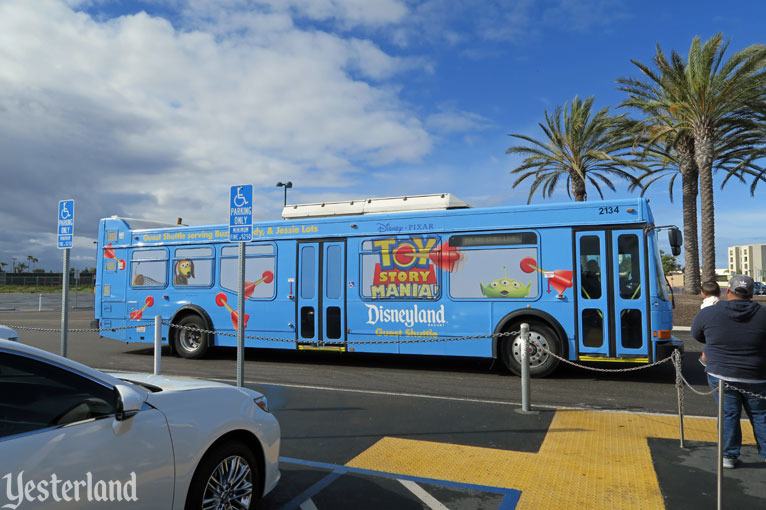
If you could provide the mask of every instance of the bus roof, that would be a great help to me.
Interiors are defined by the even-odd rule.
[[[370,236],[413,234],[423,235],[432,232],[454,232],[493,231],[561,227],[573,227],[613,225],[645,225],[655,223],[646,198],[632,198],[606,201],[575,202],[476,208],[467,208],[368,214],[337,215],[325,217],[312,217],[254,222],[253,241],[288,239]],[[137,221],[114,217],[102,219],[103,238],[117,246],[121,245],[146,246],[172,244],[189,244],[228,241],[228,225],[186,226],[166,226],[162,228],[140,228]]]

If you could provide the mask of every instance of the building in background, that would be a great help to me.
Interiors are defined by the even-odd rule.
[[[766,280],[766,244],[752,244],[748,245],[733,246],[728,248],[728,267],[731,274],[744,274],[752,277],[754,280],[762,282]]]

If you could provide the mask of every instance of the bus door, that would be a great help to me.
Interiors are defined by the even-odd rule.
[[[579,264],[577,304],[578,344],[579,359],[627,359],[646,360],[648,356],[648,343],[646,335],[647,302],[645,297],[644,252],[643,232],[632,230],[614,231],[585,231],[576,233],[576,260]]]
[[[299,261],[297,289],[298,325],[298,343],[320,346],[344,343],[346,339],[345,330],[345,277],[346,257],[345,242],[341,241],[304,242],[298,244]]]
[[[614,289],[614,298],[615,344],[617,356],[631,358],[640,357],[647,361],[649,349],[647,334],[647,296],[648,286],[644,283],[648,280],[644,272],[645,242],[643,232],[634,230],[611,231],[613,262],[615,268]]]

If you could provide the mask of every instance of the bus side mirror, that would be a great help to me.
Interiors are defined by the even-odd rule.
[[[668,237],[671,248],[671,252],[673,256],[679,256],[681,253],[681,247],[683,243],[682,234],[679,229],[674,227],[668,231]]]

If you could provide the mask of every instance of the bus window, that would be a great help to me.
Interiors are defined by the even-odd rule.
[[[272,299],[275,295],[275,281],[274,277],[275,263],[274,246],[270,244],[264,245],[247,245],[245,253],[245,286],[248,299]],[[238,289],[238,246],[224,246],[221,251],[220,276],[220,283],[221,287],[236,293]]]
[[[441,295],[441,269],[438,264],[440,237],[435,235],[412,235],[380,238],[363,241],[361,248],[361,297],[374,300],[387,299],[413,299],[438,300]]]
[[[603,315],[601,311],[597,309],[583,309],[582,314],[583,346],[597,348],[602,346],[604,337],[603,324]]]
[[[618,237],[619,286],[620,297],[624,299],[639,299],[641,296],[641,288],[640,283],[641,279],[640,270],[639,243],[638,236],[634,234],[625,234]]]
[[[529,268],[521,261],[531,261],[535,263],[538,259],[537,248],[537,235],[533,232],[466,235],[453,236],[450,240],[450,246],[458,248],[459,260],[450,274],[450,294],[453,298],[484,299],[525,299],[536,298],[539,294],[537,272],[529,272]]]
[[[301,259],[300,296],[303,299],[313,299],[315,296],[315,269],[314,262],[316,259],[315,250],[315,246],[301,246]]]
[[[132,255],[131,266],[131,287],[165,287],[167,280],[167,253],[165,249],[158,250],[135,250]]]
[[[601,268],[601,258],[599,236],[583,236],[580,240],[581,280],[581,297],[588,299],[600,299],[602,295]]]
[[[197,286],[208,287],[212,285],[213,281],[213,249],[210,247],[201,247],[199,248],[180,248],[175,250],[175,257],[173,260],[173,282],[174,286]]]
[[[643,345],[642,332],[642,315],[640,310],[634,309],[626,309],[621,312],[621,338],[622,346],[626,348],[639,348]]]

